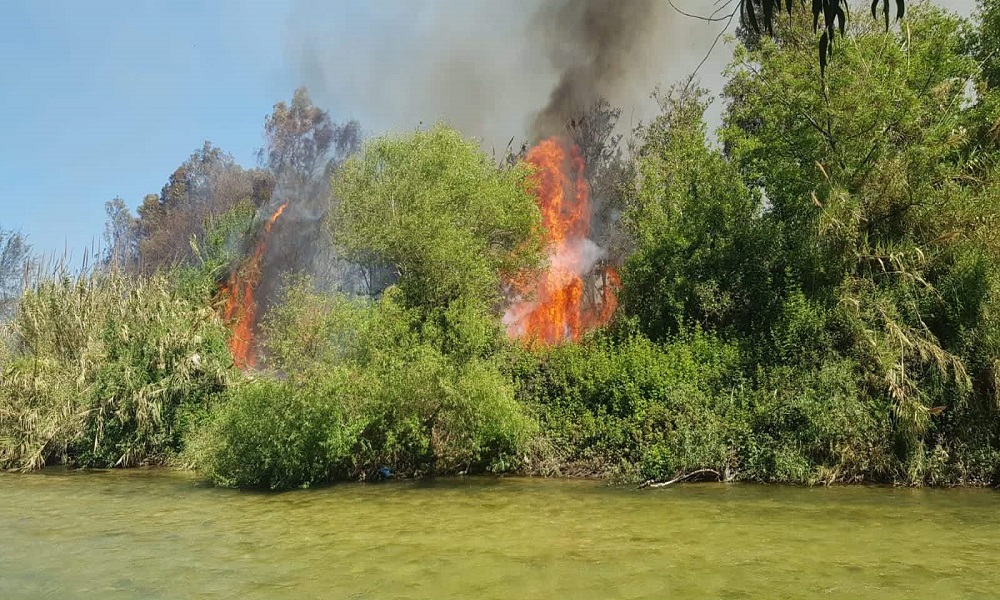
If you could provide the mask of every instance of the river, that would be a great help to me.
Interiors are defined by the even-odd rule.
[[[982,599],[1000,597],[1000,496],[989,490],[918,490],[871,487],[802,488],[692,483],[644,492],[591,481],[480,478],[346,485],[276,494],[213,489],[188,474],[165,471],[72,472],[48,471],[29,475],[0,475],[0,599],[316,598],[553,599],[669,598]]]

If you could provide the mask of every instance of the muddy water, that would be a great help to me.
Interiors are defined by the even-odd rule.
[[[449,599],[766,598],[887,599],[1000,598],[1000,494],[986,490],[902,490],[886,488],[805,489],[781,487],[694,485],[639,492],[586,481],[503,479],[475,479],[341,486],[276,495],[213,489],[182,473],[133,471],[110,473],[49,472],[29,475],[0,475],[0,598],[156,599],[161,598],[421,598]]]

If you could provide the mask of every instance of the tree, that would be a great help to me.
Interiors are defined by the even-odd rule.
[[[314,105],[305,86],[295,90],[290,105],[282,101],[274,105],[272,113],[265,118],[264,132],[265,144],[258,152],[258,158],[263,166],[276,175],[279,186],[291,186],[291,190],[286,191],[298,196],[305,196],[308,188],[314,185],[326,185],[333,168],[359,147],[361,138],[360,125],[354,120],[340,125],[333,122],[328,112]]]
[[[31,247],[25,236],[18,232],[0,228],[0,321],[4,321],[10,318],[13,314],[23,289],[25,272],[31,253]]]
[[[602,98],[585,112],[567,123],[567,135],[580,149],[585,163],[585,175],[590,187],[590,196],[593,207],[591,218],[591,239],[610,253],[610,262],[619,263],[625,254],[625,240],[621,239],[618,220],[625,206],[625,197],[628,192],[628,183],[634,179],[633,164],[625,158],[622,133],[617,133],[621,109],[612,107],[607,100]]]
[[[117,197],[105,203],[106,218],[104,236],[105,247],[102,262],[106,265],[111,265],[129,270],[134,269],[138,264],[138,232],[137,221],[128,208],[123,199]]]
[[[336,174],[333,191],[339,199],[330,223],[334,235],[350,260],[360,261],[373,258],[393,266],[399,276],[398,284],[408,306],[432,309],[463,302],[488,310],[498,305],[502,277],[512,277],[538,262],[541,250],[540,215],[529,190],[527,167],[500,169],[474,143],[450,128],[439,126],[402,137],[383,136],[369,143],[359,155],[348,160]]]
[[[316,284],[324,288],[351,287],[347,282],[353,269],[337,256],[322,228],[322,223],[330,208],[330,177],[334,169],[360,147],[361,133],[359,124],[355,121],[339,124],[333,122],[328,112],[314,105],[305,87],[296,89],[290,103],[277,102],[264,122],[264,146],[258,150],[258,159],[262,167],[272,173],[276,182],[276,200],[288,206],[276,228],[264,264],[264,270],[279,272],[295,271],[311,274]],[[270,278],[261,293],[262,302],[269,303],[277,292],[270,283],[280,278]]]
[[[700,96],[686,87],[665,98],[663,114],[644,131],[636,194],[624,218],[637,249],[623,271],[622,307],[642,331],[661,339],[696,325],[741,346],[748,377],[767,386],[768,374],[787,370],[804,373],[835,372],[853,378],[848,387],[889,430],[900,471],[887,476],[917,483],[941,476],[986,482],[997,475],[993,457],[1000,447],[1000,240],[1000,159],[995,128],[1000,96],[982,83],[987,75],[968,51],[968,22],[925,3],[910,10],[906,44],[867,19],[838,54],[838,68],[827,71],[822,86],[814,83],[822,75],[810,42],[812,24],[800,14],[782,25],[777,37],[764,36],[736,49],[724,95],[727,103],[718,149],[706,141]]]
[[[823,88],[808,83],[816,69],[803,47],[765,42],[755,53],[738,49],[727,94],[731,101],[723,134],[729,156],[749,185],[760,188],[768,201],[761,221],[773,227],[773,278],[784,277],[782,307],[769,327],[775,353],[820,339],[832,351],[855,359],[870,386],[892,405],[898,430],[915,449],[935,424],[930,417],[949,409],[958,420],[974,394],[993,390],[1000,340],[995,314],[1000,296],[997,245],[991,232],[1000,213],[994,190],[997,184],[996,149],[985,149],[973,135],[984,109],[997,101],[988,93],[976,99],[967,96],[967,85],[981,77],[976,62],[965,53],[964,21],[922,4],[911,11],[908,45],[899,44],[876,27],[861,28],[853,43],[839,53],[840,68],[828,74]],[[823,323],[806,336],[800,327],[805,319]]]
[[[694,325],[742,336],[752,335],[772,310],[769,267],[769,237],[757,216],[761,198],[742,182],[739,171],[719,150],[709,146],[704,116],[706,106],[705,91],[685,85],[657,96],[662,112],[647,126],[641,128],[637,162],[638,186],[623,215],[624,229],[634,249],[623,270],[622,310],[636,319],[642,330],[655,340],[666,340]]]
[[[206,141],[201,149],[195,152],[173,172],[159,195],[147,195],[139,208],[137,226],[139,255],[144,269],[150,271],[178,262],[183,263],[193,259],[191,241],[193,236],[203,236],[206,219],[226,213],[242,201],[249,200],[259,207],[265,205],[270,199],[273,183],[269,174],[261,171],[244,169],[235,163],[233,157]]]

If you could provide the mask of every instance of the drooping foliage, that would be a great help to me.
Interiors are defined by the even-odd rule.
[[[725,137],[734,164],[766,194],[769,206],[764,220],[778,224],[779,254],[789,257],[783,267],[808,300],[829,311],[834,344],[852,350],[897,402],[900,420],[924,430],[928,412],[947,398],[962,398],[975,377],[949,341],[955,327],[978,329],[991,282],[977,296],[943,296],[939,287],[979,260],[987,283],[992,276],[990,250],[977,243],[980,213],[996,211],[981,201],[992,184],[970,181],[964,174],[972,165],[961,157],[966,144],[965,82],[976,77],[976,64],[961,53],[961,22],[935,10],[920,6],[911,23],[910,45],[906,48],[873,32],[859,34],[853,47],[841,53],[842,68],[828,78],[829,93],[799,77],[805,64],[794,46],[782,51],[767,45],[755,56],[741,55],[729,89],[740,100],[731,105]],[[970,323],[949,322],[948,314],[974,319]],[[859,113],[857,106],[881,107],[870,113]],[[867,59],[878,52],[882,61]],[[973,302],[964,308],[952,304]]]
[[[187,436],[206,413],[213,398],[224,391],[236,376],[226,342],[228,334],[213,303],[218,274],[241,248],[240,240],[252,223],[255,209],[248,201],[207,222],[204,238],[191,248],[194,256],[191,266],[178,266],[148,276],[122,267],[118,259],[107,260],[76,274],[60,263],[45,271],[36,268],[26,282],[11,320],[0,326],[0,469],[34,470],[50,463],[104,468],[159,464],[173,460],[183,448]]]
[[[833,53],[834,41],[839,30],[841,37],[845,35],[849,9],[848,0],[812,0],[811,6],[814,33],[822,30],[818,43],[818,54],[821,74],[825,72],[826,65]],[[774,18],[784,10],[790,15],[795,0],[739,0],[739,11],[741,23],[757,34],[761,34],[761,22],[768,35],[774,35]],[[873,19],[877,19],[880,11],[884,18],[885,29],[888,31],[890,24],[890,0],[871,0],[871,14]],[[895,19],[900,20],[905,16],[906,0],[894,0],[895,8]],[[800,0],[800,4],[805,8],[806,0]]]

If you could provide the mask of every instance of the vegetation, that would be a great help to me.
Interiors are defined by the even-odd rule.
[[[501,276],[512,277],[538,263],[541,247],[539,232],[540,216],[530,193],[525,166],[499,170],[473,141],[463,139],[457,131],[440,126],[402,139],[390,137],[376,139],[343,166],[335,180],[335,191],[340,202],[331,224],[336,239],[347,251],[347,257],[361,263],[373,259],[393,266],[399,278],[398,285],[409,307],[446,308],[456,301],[485,309],[499,300]]]
[[[23,294],[16,317],[10,325],[9,357],[3,363],[3,378],[0,382],[0,466],[32,470],[57,461],[102,468],[163,462],[173,456],[212,396],[226,389],[232,377],[225,331],[209,306],[200,306],[180,296],[167,274],[135,279],[116,270],[76,276],[62,275],[41,281]]]
[[[704,118],[709,99],[692,84],[657,93],[661,114],[639,129],[627,153],[614,133],[618,112],[602,102],[566,131],[581,147],[592,189],[604,200],[593,232],[621,273],[620,305],[612,324],[575,342],[540,349],[509,340],[502,322],[506,287],[545,265],[532,173],[516,160],[497,165],[472,141],[443,125],[401,136],[383,136],[357,147],[357,125],[334,126],[301,92],[267,119],[262,179],[278,183],[265,200],[247,184],[231,188],[204,183],[248,176],[209,146],[195,155],[184,178],[177,174],[136,222],[121,202],[109,202],[109,257],[132,255],[142,270],[109,258],[93,273],[46,277],[27,286],[4,332],[0,389],[0,467],[30,469],[53,463],[108,467],[172,461],[193,466],[217,484],[282,489],[332,481],[475,472],[513,472],[658,480],[707,469],[726,480],[807,483],[879,481],[913,485],[1000,484],[1000,152],[996,143],[1000,111],[991,45],[1000,11],[988,0],[974,24],[920,2],[907,6],[907,34],[886,33],[883,22],[855,21],[831,65],[816,63],[812,20],[805,10],[775,24],[772,36],[745,39],[728,70],[723,124],[713,140]],[[272,193],[312,219],[305,238],[323,231],[343,278],[319,280],[315,252],[306,261],[278,260],[287,273],[259,328],[265,368],[248,374],[233,370],[217,290],[241,259],[258,246],[261,220],[273,211]],[[179,215],[201,195],[208,203],[184,217],[184,259],[148,268],[153,215]]]
[[[31,249],[24,235],[17,232],[0,229],[0,322],[7,320],[14,314],[26,272],[29,267]]]
[[[235,385],[218,404],[206,429],[194,446],[193,458],[217,483],[277,488],[305,485],[336,479],[371,478],[387,465],[393,473],[409,476],[477,471],[506,471],[518,468],[536,427],[515,399],[514,385],[501,374],[494,361],[483,359],[484,345],[496,337],[479,315],[450,310],[443,316],[451,331],[442,331],[435,322],[423,322],[421,311],[403,307],[401,293],[394,287],[374,303],[329,297],[312,292],[308,280],[289,288],[287,297],[268,322],[270,361],[285,377],[281,381],[266,377]]]

